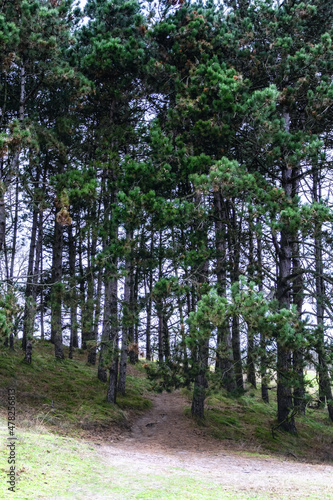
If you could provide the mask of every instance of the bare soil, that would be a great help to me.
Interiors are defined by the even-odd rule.
[[[266,456],[250,456],[230,449],[226,443],[206,435],[203,429],[198,429],[190,418],[184,414],[184,407],[189,404],[181,394],[176,393],[164,393],[152,396],[153,407],[134,422],[130,431],[110,438],[109,442],[99,447],[100,455],[110,465],[129,467],[133,475],[137,474],[141,477],[149,472],[162,474],[173,468],[179,468],[192,476],[229,489],[250,494],[249,498],[255,498],[262,493],[269,494],[271,498],[298,499],[333,499],[333,466],[329,465],[302,463],[295,461],[294,457],[278,458]]]

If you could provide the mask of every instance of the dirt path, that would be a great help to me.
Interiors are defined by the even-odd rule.
[[[117,467],[130,468],[132,476],[143,477],[148,474],[165,474],[172,470],[179,469],[184,474],[233,491],[243,492],[253,499],[266,494],[265,498],[301,499],[333,499],[333,466],[306,464],[280,458],[245,456],[227,449],[225,443],[216,440],[205,435],[203,431],[197,429],[189,418],[184,415],[184,407],[187,403],[178,392],[170,394],[165,393],[153,396],[153,408],[135,422],[130,433],[121,439],[102,446],[100,450],[103,459],[111,465],[117,464]]]
[[[131,446],[135,443],[139,448],[143,449],[173,451],[179,452],[183,450],[197,452],[211,450],[215,450],[219,444],[216,440],[208,437],[188,418],[184,414],[184,408],[188,403],[185,398],[177,391],[173,393],[166,393],[158,394],[152,397],[153,405],[152,409],[134,423],[129,437],[125,438],[125,442]]]

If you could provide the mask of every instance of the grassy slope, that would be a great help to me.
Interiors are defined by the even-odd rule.
[[[150,386],[144,375],[142,367],[129,370],[127,397],[119,397],[117,406],[107,404],[105,400],[106,385],[97,380],[96,368],[86,365],[84,354],[77,352],[74,360],[56,361],[53,357],[53,347],[47,343],[38,343],[35,348],[33,365],[29,366],[22,362],[22,353],[18,348],[14,353],[4,350],[0,353],[1,436],[3,444],[8,436],[6,420],[6,400],[8,387],[15,387],[17,398],[18,449],[19,493],[7,495],[5,479],[8,469],[6,448],[2,445],[0,455],[0,498],[23,499],[51,498],[61,491],[61,498],[91,498],[99,492],[100,498],[170,499],[174,498],[213,499],[252,498],[244,494],[222,490],[220,486],[199,481],[188,474],[170,470],[165,476],[159,477],[149,472],[139,479],[131,476],[131,470],[125,472],[118,467],[111,468],[98,456],[96,446],[82,441],[81,437],[102,440],[121,426],[127,426],[133,413],[143,411],[152,404],[144,397]],[[290,455],[301,459],[332,460],[333,425],[329,423],[325,410],[309,410],[306,417],[298,418],[299,437],[293,437],[277,431],[274,440],[270,429],[274,422],[276,407],[272,390],[272,402],[269,406],[261,402],[259,392],[251,390],[239,399],[229,398],[222,394],[212,395],[207,399],[207,416],[204,424],[205,430],[218,438],[226,440],[226,445],[251,452]],[[262,496],[265,500],[274,497]]]
[[[211,435],[217,438],[227,440],[237,444],[238,448],[262,454],[264,453],[273,454],[316,462],[321,461],[333,462],[333,426],[328,417],[327,410],[323,409],[319,410],[307,409],[305,416],[296,415],[296,423],[299,435],[293,436],[279,430],[272,431],[276,425],[276,416],[277,408],[275,391],[270,391],[271,403],[266,405],[260,398],[260,391],[251,389],[241,397],[233,399],[222,394],[214,394],[207,398],[207,405],[206,418],[203,424]]]
[[[64,434],[74,435],[78,433],[85,434],[89,431],[93,432],[111,430],[117,425],[127,426],[128,411],[141,411],[151,406],[151,402],[143,396],[145,391],[149,389],[149,383],[139,370],[133,370],[135,375],[129,375],[127,381],[127,396],[119,396],[117,406],[111,405],[106,402],[106,395],[107,385],[99,381],[96,374],[96,367],[87,366],[86,355],[77,350],[73,360],[66,359],[61,361],[55,359],[53,353],[53,346],[46,342],[40,342],[35,345],[32,364],[28,365],[22,361],[23,355],[18,347],[14,353],[4,349],[0,354],[0,387],[1,403],[5,406],[7,387],[15,387],[17,400],[17,417],[21,426],[42,425],[47,425]]]

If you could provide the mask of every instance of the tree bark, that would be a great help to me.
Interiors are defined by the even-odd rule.
[[[231,206],[228,212],[229,221],[230,225],[229,230],[229,239],[228,237],[230,259],[232,267],[231,270],[231,281],[234,283],[239,281],[240,241],[240,231],[241,223],[238,222],[235,208]],[[232,346],[234,366],[235,377],[237,389],[240,393],[244,391],[243,373],[242,364],[241,349],[240,336],[239,317],[235,315],[232,319]]]
[[[255,389],[256,387],[255,363],[254,356],[254,334],[253,329],[249,326],[248,325],[247,337],[248,341],[247,356],[247,380]]]
[[[96,301],[95,305],[94,322],[94,339],[97,344],[98,340],[99,322],[101,311],[101,306],[102,284],[102,275],[101,270],[98,275],[97,284]],[[88,361],[91,365],[95,365],[97,360],[97,352],[96,345],[90,352],[88,357]]]
[[[78,347],[78,331],[77,308],[77,291],[76,287],[77,283],[76,276],[76,245],[75,240],[73,234],[73,225],[69,225],[68,228],[69,257],[70,286],[70,348],[71,356],[73,353],[73,349]]]
[[[247,374],[247,382],[251,384],[256,389],[256,383],[255,360],[255,355],[254,350],[255,344],[254,340],[255,340],[254,332],[250,324],[248,324],[247,335],[247,368],[246,366]],[[249,260],[248,271],[249,279],[252,280],[254,279],[254,253],[253,234],[251,224],[249,220]]]
[[[133,321],[131,307],[132,284],[133,274],[131,255],[127,255],[125,259],[125,270],[126,272],[124,288],[123,316],[122,321],[122,343],[120,359],[119,379],[118,390],[124,396],[126,388],[126,378],[128,350],[129,344],[130,329]],[[127,231],[127,240],[130,241],[133,239],[133,231]]]
[[[195,350],[194,357],[196,364],[196,375],[194,381],[194,386],[191,410],[192,416],[200,418],[204,418],[204,406],[206,395],[206,389],[208,385],[207,380],[208,361],[209,351],[209,338],[202,339],[199,335],[199,339]],[[197,278],[198,282],[197,291],[197,297],[200,301],[204,291],[204,286],[208,281],[209,261],[207,256],[201,256],[202,260],[197,269]],[[202,245],[197,250],[202,253],[208,250],[207,234],[206,227],[198,228],[199,236],[198,240]],[[196,205],[199,209],[202,201],[201,195],[196,193],[195,198]]]
[[[324,305],[325,295],[325,290],[323,276],[322,236],[322,231],[321,224],[317,222],[315,224],[315,256],[316,278],[316,305],[317,327],[318,331],[317,338],[317,347],[318,361],[317,370],[319,382],[319,400],[323,406],[327,400],[328,411],[330,420],[333,421],[333,405],[331,402],[333,398],[325,348],[324,325],[324,317],[325,309]],[[321,189],[319,181],[318,171],[315,170],[313,176],[313,197],[314,201],[319,202],[321,198]]]
[[[226,259],[227,247],[226,224],[226,218],[225,205],[223,202],[221,192],[215,189],[214,194],[215,228],[216,265],[217,284],[218,292],[221,296],[226,296],[227,280]],[[234,392],[236,388],[235,376],[232,355],[230,325],[226,321],[224,326],[218,327],[217,338],[216,368],[221,374],[221,385],[229,392]]]
[[[292,433],[297,433],[293,414],[292,375],[292,352],[290,346],[286,345],[285,341],[278,333],[277,340],[277,389],[278,421],[279,425],[285,430]],[[278,255],[279,273],[277,281],[277,295],[280,309],[290,309],[291,302],[290,297],[290,291],[291,287],[290,280],[292,265],[292,235],[287,225],[285,225],[280,232],[280,241]],[[284,189],[286,197],[291,200],[293,183],[293,170],[284,162],[282,170],[282,188]],[[289,123],[289,115],[285,117],[286,127]]]
[[[33,216],[28,263],[28,273],[25,294],[25,305],[23,327],[22,347],[25,352],[25,361],[31,364],[32,358],[32,342],[34,330],[36,307],[35,301],[36,299],[36,288],[34,285],[36,282],[36,278],[34,275],[35,265],[35,257],[37,242],[37,238],[38,218],[39,212],[37,207],[35,205],[33,212]]]
[[[269,404],[269,394],[267,380],[267,357],[266,338],[264,333],[260,331],[260,365],[261,387],[261,396],[264,402]],[[257,254],[258,272],[259,292],[263,292],[263,280],[262,257],[262,243],[260,238],[257,238]]]
[[[52,275],[51,307],[51,342],[54,343],[55,351],[55,357],[59,359],[64,359],[64,356],[62,340],[62,319],[61,317],[62,305],[63,287],[61,282],[62,280],[62,263],[63,241],[63,227],[55,219],[53,250]]]

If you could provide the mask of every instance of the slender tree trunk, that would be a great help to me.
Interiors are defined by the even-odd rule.
[[[134,280],[133,291],[132,306],[132,310],[134,330],[134,340],[136,347],[134,361],[136,364],[139,360],[139,332],[138,309],[138,304],[139,282],[139,270],[137,265]]]
[[[278,415],[278,422],[283,429],[292,433],[297,433],[294,418],[292,411],[293,407],[292,386],[292,352],[290,346],[286,345],[285,340],[278,335],[277,340],[277,393]],[[290,309],[291,302],[290,297],[290,278],[292,266],[292,242],[293,236],[290,232],[289,227],[285,225],[280,234],[280,241],[278,253],[279,272],[277,282],[277,296],[280,308]],[[282,169],[282,186],[288,199],[292,200],[293,180],[293,170],[285,163]],[[285,113],[286,130],[289,132],[289,126],[290,118],[288,113]]]
[[[38,209],[35,207],[33,211],[33,216],[28,264],[28,274],[25,295],[25,306],[23,326],[23,330],[22,347],[25,352],[25,361],[30,364],[32,360],[32,342],[34,330],[35,313],[36,307],[33,295],[33,287],[35,279],[34,276],[34,264],[37,232],[38,220]]]
[[[85,337],[86,343],[86,347],[88,351],[88,358],[87,356],[88,363],[94,365],[96,361],[96,349],[94,333],[94,276],[90,265],[88,269],[87,286],[87,299],[85,311],[86,315],[85,320],[85,330],[86,334]],[[89,344],[93,341],[93,345]]]
[[[117,295],[117,279],[113,279],[110,284],[111,288],[110,299],[111,299],[110,308],[110,318],[109,325],[110,333],[109,338],[110,346],[111,360],[109,370],[109,383],[107,397],[107,401],[114,403],[116,402],[117,389],[118,367],[118,318],[117,306],[118,302]]]
[[[181,339],[180,346],[183,363],[185,373],[188,369],[188,360],[186,347],[185,336],[186,338],[185,329],[185,321],[184,317],[182,300],[180,295],[178,292],[177,297],[177,302],[179,318],[180,326],[180,333]],[[174,253],[174,257],[173,264],[175,276],[179,281],[178,264],[178,256],[175,252],[176,248],[176,243],[174,231],[172,227],[172,238]]]
[[[191,411],[192,415],[199,418],[204,418],[204,407],[206,396],[206,390],[208,386],[207,378],[209,347],[209,338],[198,342],[195,359],[197,367],[197,375],[195,376],[193,393]],[[206,260],[201,269],[200,283],[206,283],[208,276],[208,272],[209,264]],[[199,293],[199,301],[200,299],[200,291]]]
[[[164,323],[163,318],[163,302],[162,297],[158,297],[156,303],[156,307],[158,318],[158,359],[160,363],[163,363],[164,358],[163,345],[163,327]],[[162,267],[163,265],[162,250],[162,231],[160,231],[159,236],[159,280],[161,280],[163,275],[163,271]]]
[[[98,275],[97,284],[96,301],[95,305],[94,322],[94,338],[97,344],[98,341],[99,327],[99,322],[101,311],[101,307],[102,285],[102,275],[101,270]],[[95,365],[97,360],[97,352],[96,345],[95,347],[90,353],[90,358],[88,358],[88,362],[93,365]]]
[[[127,255],[125,262],[125,270],[126,272],[124,288],[123,316],[122,321],[122,343],[120,359],[119,381],[118,390],[123,396],[125,394],[126,384],[126,377],[127,363],[130,329],[133,321],[131,307],[132,283],[133,275],[131,255]],[[131,241],[133,239],[133,235],[132,231],[127,231],[127,240]]]
[[[235,282],[239,281],[240,240],[241,222],[237,221],[237,216],[234,207],[229,208],[229,221],[230,225],[229,232],[229,254],[232,265],[231,274],[231,281]],[[241,350],[239,317],[235,315],[232,319],[232,346],[234,365],[235,377],[237,389],[238,391],[243,392],[244,388],[242,363]]]
[[[43,341],[45,337],[44,320],[44,296],[43,287],[41,287],[40,294],[40,326],[41,334],[41,338]],[[42,278],[43,276],[43,246],[41,249],[41,257],[40,272]]]
[[[85,316],[86,296],[85,283],[85,279],[83,265],[83,253],[82,242],[81,229],[79,226],[77,232],[79,236],[78,251],[79,277],[78,279],[79,283],[79,306],[81,314],[81,346],[84,350],[86,341],[84,327],[85,322],[84,320]]]
[[[269,394],[267,380],[267,356],[266,339],[265,335],[262,331],[260,334],[260,365],[261,387],[261,394],[262,398],[265,403],[269,403]],[[262,292],[263,290],[263,279],[262,256],[262,243],[260,238],[257,238],[257,253],[258,273],[259,291]]]
[[[200,340],[198,340],[194,355],[197,373],[195,377],[191,410],[192,415],[196,417],[203,418],[204,416],[204,406],[206,395],[206,389],[208,385],[207,380],[208,361],[209,351],[209,338]],[[202,263],[199,264],[197,272],[198,281],[197,292],[198,301],[205,292],[205,285],[208,281],[209,261],[207,257],[202,257]],[[206,252],[208,248],[207,235],[206,228],[198,228],[199,235],[200,247],[196,250],[201,253]],[[195,194],[195,200],[196,206],[199,208],[202,201],[201,194]]]
[[[83,269],[82,258],[82,251],[81,254],[81,259],[80,264],[82,275],[81,289],[82,317],[82,349],[87,350],[89,344],[88,344],[91,339],[93,327],[93,302],[94,288],[93,277],[91,271],[90,261],[91,257],[91,249],[90,230],[88,231],[87,252],[87,265],[84,271]]]
[[[164,360],[163,353],[163,316],[161,300],[160,298],[159,301],[157,305],[156,305],[158,316],[158,361],[162,364]]]
[[[4,251],[5,247],[6,222],[6,214],[5,199],[4,195],[6,190],[5,184],[2,182],[0,185],[0,251]]]
[[[162,320],[163,322],[162,328],[163,334],[163,346],[165,361],[171,360],[170,359],[171,352],[170,347],[170,337],[168,323],[168,318],[165,312],[164,311]]]
[[[51,340],[54,344],[55,350],[55,357],[59,359],[64,359],[63,345],[62,340],[62,321],[61,314],[62,308],[63,286],[61,282],[62,280],[62,263],[63,241],[63,227],[55,220],[53,248],[52,277],[51,306]]]
[[[315,255],[316,277],[316,305],[317,327],[318,331],[317,336],[317,346],[318,362],[317,369],[319,381],[319,400],[324,405],[327,399],[328,412],[330,418],[333,422],[333,411],[331,383],[327,363],[327,359],[325,347],[324,326],[324,317],[325,307],[324,309],[325,291],[323,277],[322,237],[322,231],[321,224],[317,222],[315,226]],[[320,187],[318,171],[315,171],[313,175],[313,198],[318,203],[321,199],[321,187]]]
[[[256,384],[255,368],[254,351],[254,334],[253,330],[249,325],[248,328],[247,336],[248,340],[247,359],[247,381],[255,388],[257,387]]]
[[[148,290],[148,294],[146,290],[146,296],[148,295],[147,303],[146,308],[147,321],[146,326],[146,359],[150,361],[151,359],[151,328],[152,306],[152,299],[153,277],[153,269],[151,268],[149,269]],[[153,231],[151,235],[150,255],[153,256],[154,244],[154,236]]]
[[[11,260],[9,276],[11,281],[12,282],[14,274],[14,269],[16,250],[17,235],[18,221],[19,196],[19,185],[18,176],[16,180],[15,193],[14,218],[13,229],[13,239],[11,256]]]
[[[254,351],[255,345],[255,339],[254,332],[250,324],[249,326],[248,324],[247,337],[247,382],[251,384],[255,389],[256,387],[255,357]],[[253,234],[251,225],[251,221],[249,221],[249,262],[248,271],[249,279],[252,280],[254,279],[254,253]]]
[[[128,314],[128,320],[127,318],[128,328],[127,333],[128,337],[128,341],[130,345],[129,356],[129,361],[134,366],[138,359],[138,343],[136,342],[135,333],[134,319],[135,313],[135,282],[133,265],[134,265],[133,261],[130,256],[129,267],[129,275],[130,273],[129,282],[129,291]],[[130,237],[132,240],[133,234],[131,231]]]
[[[226,296],[227,281],[226,260],[227,247],[226,226],[226,217],[225,208],[220,191],[214,191],[215,226],[216,265],[216,270],[218,291],[221,296]],[[218,327],[217,336],[216,370],[221,372],[221,385],[229,392],[234,392],[236,388],[235,376],[232,355],[230,325],[226,321],[224,326]]]
[[[118,281],[117,277],[118,267],[118,262],[115,256],[104,270],[104,288],[105,292],[103,325],[101,346],[99,360],[98,373],[98,377],[102,382],[107,382],[107,368],[109,368],[109,381],[107,393],[107,401],[115,404],[117,395],[117,387],[119,356],[118,341]],[[107,236],[103,239],[103,249],[106,249],[112,242],[117,241],[118,235],[118,228],[117,221],[113,220],[111,211],[111,207],[116,195],[115,184],[116,180],[112,172],[106,170],[102,188],[104,193],[103,201],[105,217],[104,222]]]
[[[296,234],[292,250],[292,263],[293,281],[292,285],[293,303],[296,307],[299,318],[299,323],[302,324],[303,296],[303,288],[304,290],[302,269],[300,257],[300,244],[299,242],[300,234]],[[293,352],[293,366],[295,379],[294,396],[294,405],[300,414],[305,414],[305,391],[304,368],[304,355],[303,348],[296,346]],[[294,197],[298,195],[299,191],[299,178],[301,171],[300,169],[294,169],[293,177],[292,196]]]
[[[69,257],[70,286],[70,349],[71,357],[73,354],[73,349],[78,347],[78,331],[77,308],[77,300],[76,277],[76,245],[75,240],[73,234],[73,227],[71,224],[68,228]]]
[[[293,366],[296,378],[296,385],[294,389],[294,406],[298,408],[298,410],[301,414],[305,414],[305,392],[304,369],[304,356],[302,348],[296,348],[293,353]],[[303,304],[303,280],[301,272],[301,266],[299,256],[299,243],[295,242],[293,250],[293,273],[295,276],[293,284],[293,293],[294,297],[293,302],[296,306],[299,317],[301,319]]]

